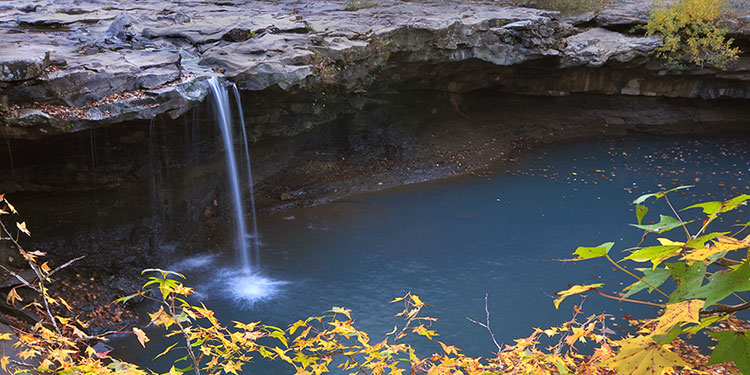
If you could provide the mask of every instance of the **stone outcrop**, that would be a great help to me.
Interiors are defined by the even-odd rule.
[[[46,0],[29,7],[26,0],[5,1],[0,9],[0,104],[9,109],[0,132],[11,138],[37,138],[136,119],[150,119],[163,113],[175,119],[206,98],[206,77],[216,74],[238,85],[241,90],[333,91],[343,94],[365,92],[375,86],[397,85],[410,79],[401,68],[416,64],[426,71],[443,64],[455,72],[457,63],[487,63],[481,73],[490,80],[481,85],[458,77],[440,88],[453,92],[494,86],[507,75],[507,69],[542,62],[547,74],[581,77],[580,69],[604,68],[619,75],[618,86],[600,79],[598,87],[590,78],[585,89],[570,87],[570,79],[536,81],[535,93],[562,94],[581,91],[639,95],[749,98],[750,63],[746,57],[726,72],[697,69],[672,76],[648,55],[659,43],[658,38],[630,35],[623,31],[646,21],[650,0],[623,0],[614,2],[598,12],[568,18],[551,11],[513,7],[494,1],[402,1],[398,0],[309,2],[305,1],[208,1],[166,2],[153,0],[113,2],[98,1]],[[735,38],[750,38],[750,17],[739,15],[728,22]],[[500,85],[505,92],[529,92],[527,85]],[[673,84],[665,85],[665,75]]]
[[[710,134],[748,129],[747,102],[750,96],[750,58],[745,56],[727,71],[696,68],[680,72],[668,71],[649,53],[660,44],[657,38],[627,33],[630,28],[646,21],[650,0],[616,0],[600,11],[567,17],[552,11],[509,6],[499,1],[455,0],[328,0],[121,1],[85,0],[8,0],[0,3],[0,133],[5,143],[0,147],[0,186],[34,227],[36,245],[63,260],[73,250],[87,255],[88,264],[113,268],[125,265],[139,270],[171,256],[171,248],[221,248],[228,228],[224,153],[206,99],[208,77],[219,76],[240,88],[253,165],[259,210],[266,212],[316,204],[359,192],[479,171],[503,159],[525,144],[572,138],[640,134]],[[747,45],[749,20],[740,14],[728,21],[734,36]]]

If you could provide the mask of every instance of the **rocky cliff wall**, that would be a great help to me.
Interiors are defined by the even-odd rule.
[[[582,137],[652,134],[706,134],[747,131],[750,122],[747,107],[750,96],[750,57],[744,56],[726,71],[697,68],[673,73],[650,56],[659,39],[626,33],[632,26],[645,23],[650,2],[638,0],[612,2],[599,12],[567,17],[546,10],[512,7],[496,1],[417,1],[377,0],[370,9],[348,9],[345,1],[183,1],[178,3],[146,0],[116,2],[51,0],[34,3],[12,0],[0,4],[0,102],[3,106],[0,153],[1,190],[9,193],[39,232],[34,237],[42,247],[62,256],[72,251],[88,253],[94,264],[143,266],[161,256],[170,257],[171,244],[199,247],[222,242],[227,203],[223,158],[210,107],[205,103],[208,76],[217,75],[241,88],[246,125],[254,141],[252,151],[260,204],[265,212],[318,203],[357,192],[473,172],[506,158],[524,144]],[[727,22],[742,47],[750,44],[750,16],[738,14]]]

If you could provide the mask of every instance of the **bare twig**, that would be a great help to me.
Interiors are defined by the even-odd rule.
[[[7,268],[1,264],[0,263],[0,268],[1,268],[13,276],[18,280],[24,285],[34,290],[39,293],[41,293],[41,290],[40,290],[33,285],[26,281],[23,277]]]
[[[73,259],[72,259],[48,273],[47,277],[51,276],[57,272],[69,266],[75,262],[83,259],[87,256],[83,256],[77,257]]]
[[[467,320],[484,328],[488,331],[493,342],[498,349],[498,353],[502,351],[501,345],[497,342],[494,334],[490,327],[490,313],[488,307],[488,292],[485,295],[485,305],[486,319],[486,323],[482,323],[472,319],[468,317],[466,317]]]
[[[692,237],[689,232],[684,221],[683,221],[678,213],[671,203],[669,199],[667,194],[664,194],[664,196],[665,200],[678,220],[679,220],[682,226],[685,231],[687,238],[686,242],[687,241],[691,241]]]
[[[38,268],[31,259],[25,252],[20,244],[16,239],[12,238],[12,234],[10,233],[2,220],[0,220],[0,226],[5,234],[10,237],[13,243],[26,259],[30,267],[34,272],[39,280],[39,291],[42,295],[42,297],[47,315],[51,323],[55,330],[58,334],[62,334],[62,333],[57,324],[49,306],[48,297],[46,289],[44,285],[44,278]]]

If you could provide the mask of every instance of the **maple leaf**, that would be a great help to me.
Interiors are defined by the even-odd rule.
[[[713,246],[706,248],[699,248],[692,252],[687,254],[682,258],[690,263],[697,261],[702,261],[714,255],[730,251],[732,251],[750,247],[750,235],[741,241],[734,238],[721,236]]]
[[[620,347],[615,356],[601,363],[601,366],[615,370],[617,374],[626,375],[661,375],[665,370],[678,366],[689,367],[690,365],[686,362],[677,354],[669,350],[668,345],[660,346],[651,339],[651,336],[637,336],[616,341]]]
[[[566,290],[555,293],[561,297],[554,299],[555,308],[558,309],[560,304],[563,300],[569,296],[586,292],[587,291],[598,288],[603,286],[605,284],[599,283],[595,284],[581,285],[576,285]]]
[[[573,254],[578,256],[570,261],[576,261],[590,259],[604,256],[608,254],[615,242],[608,242],[600,245],[596,247],[578,247]]]
[[[342,314],[346,315],[350,320],[351,318],[350,313],[352,312],[350,311],[352,310],[341,307],[332,307],[332,309],[331,311],[335,314]]]
[[[726,362],[734,362],[736,366],[740,369],[743,374],[750,374],[750,339],[748,332],[736,331],[709,332],[709,334],[719,341],[718,344],[712,353],[708,365]]]
[[[705,301],[696,299],[692,299],[678,303],[668,304],[663,315],[656,319],[657,325],[654,331],[655,334],[662,334],[667,332],[676,324],[682,322],[699,323],[699,312],[705,306]]]
[[[133,327],[133,332],[136,336],[140,344],[145,348],[145,343],[149,341],[151,341],[150,340],[145,333],[145,332],[140,329],[136,327]]]
[[[29,236],[31,236],[30,231],[27,229],[25,221],[20,223],[16,222],[16,225],[19,230]]]
[[[710,306],[722,300],[735,292],[746,291],[750,290],[750,263],[746,262],[734,270],[730,269],[726,270],[718,271],[709,277],[707,284],[693,289],[685,295],[688,298],[701,298],[706,300],[705,305]]]

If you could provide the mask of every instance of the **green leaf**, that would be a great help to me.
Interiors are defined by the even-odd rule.
[[[722,203],[723,207],[720,212],[722,213],[731,211],[735,209],[741,205],[745,205],[746,201],[750,200],[750,195],[746,194],[743,194]]]
[[[636,207],[636,216],[638,225],[642,225],[642,220],[648,212],[650,210],[645,206],[638,204]]]
[[[655,224],[643,225],[629,224],[632,226],[644,230],[654,232],[663,233],[665,232],[681,226],[682,224],[679,220],[673,217],[664,215],[660,215],[660,221]],[[686,225],[693,221],[688,221],[690,222],[685,222]]]
[[[645,247],[635,251],[623,259],[624,260],[629,259],[638,262],[652,261],[654,270],[663,261],[679,254],[683,247],[682,245],[664,245],[660,246],[655,246]]]
[[[727,320],[731,315],[714,315],[712,316],[708,316],[701,319],[699,324],[694,326],[689,327],[684,329],[683,332],[689,334],[694,334],[707,327],[719,321]]]
[[[142,293],[138,293],[127,296],[121,297],[115,300],[115,303],[123,303],[123,304],[136,297],[141,296],[142,296]]]
[[[679,324],[675,324],[667,333],[658,335],[654,335],[654,339],[659,345],[663,345],[667,344],[673,340],[681,334],[683,330]]]
[[[709,216],[716,214],[722,207],[722,203],[717,201],[711,201],[713,202],[708,202],[696,204],[686,207],[680,211],[683,211],[694,208],[702,208],[704,213]]]
[[[680,190],[695,187],[692,185],[686,185],[684,186],[679,186],[665,191],[654,193],[645,194],[640,196],[633,201],[633,204],[639,205],[651,197],[655,197],[657,200],[667,195],[668,193]]]
[[[179,273],[173,271],[163,270],[154,268],[152,269],[145,269],[141,272],[141,276],[142,275],[146,273],[156,272],[162,274],[162,278],[166,278],[169,275],[174,275],[186,280],[185,276]]]
[[[669,270],[665,268],[658,268],[654,269],[644,268],[635,268],[644,274],[644,282],[640,280],[630,285],[623,290],[627,292],[622,297],[627,298],[647,288],[649,293],[655,289],[645,283],[650,284],[657,288],[665,282],[669,278],[670,274]]]
[[[707,284],[693,290],[686,296],[689,298],[702,298],[706,299],[706,306],[712,305],[722,300],[733,293],[750,290],[750,263],[744,262],[739,268],[719,271],[710,276]]]
[[[708,234],[695,238],[689,241],[685,245],[685,247],[691,249],[700,249],[705,247],[705,243],[709,241],[724,235],[728,234],[730,232],[713,232]]]
[[[669,303],[676,303],[688,299],[688,294],[695,289],[701,286],[706,273],[707,264],[702,261],[698,261],[690,266],[681,262],[667,263],[666,266],[669,270],[674,280],[678,283],[678,287],[670,296]]]
[[[579,256],[572,260],[581,260],[590,259],[604,256],[607,254],[614,244],[614,242],[608,242],[600,245],[596,247],[578,247],[573,254]]]
[[[717,332],[710,332],[709,334],[719,341],[708,362],[709,365],[727,362],[734,362],[743,374],[750,374],[750,332],[744,331],[721,331]]]
[[[750,195],[746,194],[743,194],[736,197],[726,201],[722,202],[715,201],[696,204],[690,206],[683,209],[683,211],[688,209],[697,208],[702,208],[704,213],[709,216],[714,215],[718,213],[723,213],[731,211],[737,208],[741,205],[745,205],[748,200],[750,200]]]

